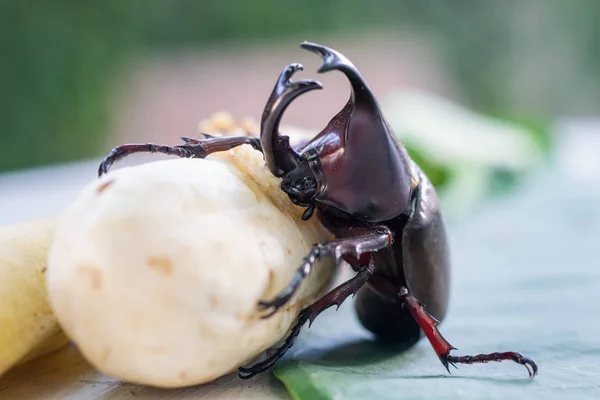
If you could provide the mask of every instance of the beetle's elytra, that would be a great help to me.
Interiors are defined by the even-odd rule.
[[[517,352],[499,352],[469,356],[456,356],[449,353],[455,349],[438,331],[437,324],[445,317],[449,301],[450,269],[448,243],[435,189],[423,172],[411,159],[390,128],[371,90],[355,66],[339,52],[321,45],[305,42],[301,47],[320,56],[324,61],[318,72],[341,71],[349,80],[352,90],[350,98],[342,109],[316,137],[298,148],[291,148],[288,137],[280,134],[279,123],[286,108],[295,98],[308,91],[323,88],[319,82],[312,80],[291,81],[292,75],[303,67],[299,64],[289,64],[281,73],[262,113],[260,139],[246,136],[232,137],[214,137],[206,134],[201,140],[183,138],[184,144],[176,146],[149,144],[127,144],[114,148],[100,165],[99,175],[106,173],[112,164],[130,154],[140,152],[157,152],[181,157],[200,158],[244,144],[249,144],[263,153],[266,164],[273,175],[282,179],[281,188],[294,204],[307,208],[302,218],[309,219],[314,213],[335,238],[329,242],[315,245],[287,287],[276,298],[258,303],[266,319],[291,298],[318,259],[328,257],[347,261],[357,273],[353,278],[335,288],[301,312],[284,344],[268,359],[249,368],[240,368],[240,377],[248,378],[269,368],[290,348],[304,323],[315,319],[325,309],[341,303],[352,294],[356,294],[356,311],[362,324],[379,338],[411,347],[425,334],[448,373],[449,365],[511,360],[526,367],[531,378],[537,374],[537,366],[533,360]]]

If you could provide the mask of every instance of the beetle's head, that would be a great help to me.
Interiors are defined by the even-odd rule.
[[[351,84],[351,96],[344,107],[315,138],[297,151],[290,146],[288,137],[279,134],[279,122],[284,111],[293,99],[308,91],[323,88],[319,82],[312,80],[290,81],[291,76],[303,67],[299,64],[291,64],[283,70],[267,103],[261,120],[261,142],[266,163],[273,174],[282,178],[281,187],[295,204],[308,207],[303,218],[310,218],[316,202],[331,205],[342,211],[370,220],[377,221],[396,216],[405,211],[409,205],[414,182],[408,155],[404,147],[397,140],[385,118],[373,93],[355,66],[342,54],[328,47],[313,43],[303,42],[301,47],[318,55],[324,60],[318,72],[323,73],[336,70],[343,72]]]
[[[302,64],[291,64],[286,67],[281,74],[265,107],[261,121],[261,144],[267,166],[274,176],[282,178],[281,189],[288,194],[292,202],[297,205],[308,207],[303,218],[308,219],[313,212],[314,198],[318,190],[318,182],[309,164],[309,159],[298,154],[291,146],[289,142],[289,137],[281,135],[279,131],[279,124],[284,111],[293,99],[308,91],[323,88],[319,82],[312,80],[291,81],[290,79],[296,71],[302,70]]]

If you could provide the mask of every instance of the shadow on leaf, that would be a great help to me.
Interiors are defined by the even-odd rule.
[[[332,344],[329,346],[311,347],[305,348],[294,354],[293,359],[298,362],[306,362],[314,364],[328,366],[351,367],[380,363],[393,358],[398,362],[398,356],[410,348],[410,346],[403,346],[395,344],[390,344],[368,339],[359,339],[340,344]]]

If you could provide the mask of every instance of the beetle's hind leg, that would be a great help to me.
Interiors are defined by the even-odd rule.
[[[129,155],[137,153],[158,153],[177,156],[181,158],[204,158],[212,153],[229,150],[233,148],[247,143],[257,150],[262,151],[262,149],[259,138],[247,136],[216,137],[211,135],[203,134],[204,138],[199,140],[183,137],[184,144],[175,146],[152,144],[154,143],[138,144],[126,144],[116,147],[104,158],[99,167],[98,176],[108,172],[109,168],[118,161]]]
[[[335,305],[338,307],[351,295],[355,294],[369,279],[375,271],[375,267],[372,257],[369,264],[361,268],[354,277],[343,283],[329,292],[317,301],[300,312],[298,320],[291,330],[288,336],[282,346],[276,349],[274,354],[265,360],[248,368],[239,368],[239,376],[243,379],[248,379],[259,373],[265,371],[274,365],[292,346],[295,340],[299,334],[303,325],[309,321],[309,327],[318,315],[327,309]]]
[[[425,311],[423,307],[416,298],[412,296],[406,288],[403,288],[398,295],[412,316],[417,322],[425,334],[445,368],[450,372],[449,365],[456,367],[457,363],[469,364],[511,360],[524,366],[527,370],[531,379],[537,374],[538,368],[535,362],[530,358],[518,352],[497,352],[486,354],[459,356],[450,355],[450,350],[456,350],[441,334],[437,327],[438,322]]]

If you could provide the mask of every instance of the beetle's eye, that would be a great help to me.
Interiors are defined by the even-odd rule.
[[[302,177],[302,178],[296,181],[294,187],[301,192],[306,193],[310,193],[315,191],[316,189],[316,181],[311,177]]]
[[[313,198],[317,190],[317,182],[314,177],[303,175],[295,177],[285,176],[284,177],[281,184],[281,189],[289,195],[294,204],[305,206],[311,204]]]

